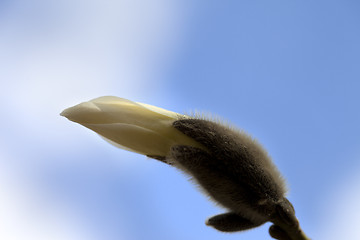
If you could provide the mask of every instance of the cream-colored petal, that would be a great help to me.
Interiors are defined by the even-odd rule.
[[[149,110],[157,113],[160,114],[167,116],[171,118],[176,118],[176,119],[180,117],[184,118],[188,118],[188,116],[184,115],[174,112],[164,109],[151,105],[143,103],[135,102],[138,104],[144,107],[149,109]]]
[[[68,108],[63,111],[62,111],[60,115],[65,117],[72,121],[80,123],[84,123],[97,121],[98,122],[103,122],[107,120],[105,119],[102,120],[98,118],[105,115],[101,115],[101,110],[98,106],[91,102],[84,102],[79,104],[72,107]]]
[[[114,123],[112,124],[88,124],[84,125],[102,136],[126,148],[138,153],[145,155],[156,155],[165,156],[174,142],[168,138],[150,130],[140,127],[132,125],[119,123]]]
[[[128,104],[129,105],[139,105],[139,106],[147,108],[149,110],[159,114],[164,115],[170,118],[178,118],[180,114],[151,105],[143,103],[130,101],[130,100],[118,97],[112,96],[105,96],[97,98],[96,98],[90,101],[91,102],[97,104],[107,104],[124,105]],[[184,115],[180,115],[184,117],[186,116]]]
[[[61,115],[66,117],[73,121],[80,123],[113,123],[118,122],[131,123],[135,120],[138,124],[152,126],[151,119],[162,120],[173,120],[178,118],[182,115],[156,107],[150,105],[133,102],[126,99],[109,96],[92,99],[91,101],[82,103],[67,109],[62,112]]]
[[[121,149],[132,152],[136,152],[132,149],[128,148],[113,141],[99,134],[98,134],[102,139],[114,146]]]
[[[82,103],[63,111],[61,115],[66,117],[70,120],[83,125],[93,130],[112,143],[125,149],[146,155],[159,155],[164,156],[168,154],[172,145],[190,145],[199,147],[203,147],[194,140],[188,137],[176,129],[172,127],[172,123],[179,118],[185,118],[185,116],[160,108],[150,105],[141,103],[133,102],[129,100],[121,98],[109,96],[92,99],[91,101]]]

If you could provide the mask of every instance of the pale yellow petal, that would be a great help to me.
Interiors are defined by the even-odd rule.
[[[121,98],[109,96],[92,99],[91,101],[82,103],[63,111],[61,115],[66,117],[70,120],[78,123],[96,132],[115,145],[128,150],[146,155],[157,155],[166,156],[169,152],[172,145],[190,145],[198,147],[203,147],[198,143],[185,135],[176,129],[172,127],[172,123],[180,118],[187,118],[187,116],[183,115],[150,105],[136,102]]]
[[[165,156],[174,142],[170,139],[157,133],[147,129],[133,125],[126,124],[120,123],[114,123],[112,124],[85,124],[84,126],[94,131],[102,136],[123,147],[132,151],[145,155],[156,155]]]

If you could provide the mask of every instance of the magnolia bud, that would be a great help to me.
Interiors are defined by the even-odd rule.
[[[61,115],[94,131],[115,146],[131,151],[145,155],[164,156],[168,155],[170,150],[171,146],[181,144],[201,147],[198,143],[172,127],[172,123],[179,118],[185,118],[185,116],[150,105],[134,102],[121,98],[109,96],[92,99],[91,101],[82,103],[62,111]]]
[[[240,231],[258,226],[279,216],[277,209],[287,203],[285,196],[285,183],[279,172],[262,146],[244,132],[210,120],[206,120],[179,114],[156,107],[115,97],[101,97],[64,110],[61,115],[94,131],[113,144],[119,147],[154,158],[174,166],[192,176],[195,180],[213,200],[228,210],[228,212],[211,218],[206,223],[221,231]],[[292,220],[292,216],[285,215],[288,219]],[[288,214],[294,214],[290,210]]]

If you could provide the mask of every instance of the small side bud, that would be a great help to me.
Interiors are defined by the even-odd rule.
[[[291,240],[291,239],[284,230],[280,227],[276,225],[272,225],[269,229],[269,233],[272,238],[280,240]]]
[[[214,216],[210,218],[206,221],[206,225],[211,226],[220,231],[225,232],[230,232],[241,231],[251,229],[257,227],[263,223],[259,222],[261,223],[256,223],[237,214],[232,212],[228,212],[230,213],[226,213]]]

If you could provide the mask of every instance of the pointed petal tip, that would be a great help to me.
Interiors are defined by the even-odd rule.
[[[63,110],[60,114],[60,116],[68,118],[67,117],[67,109]]]
[[[93,103],[91,102],[84,102],[64,110],[60,113],[60,116],[66,117],[68,119],[72,121],[80,123],[84,121],[88,121],[92,118],[94,113],[98,113],[101,111],[100,108]]]

